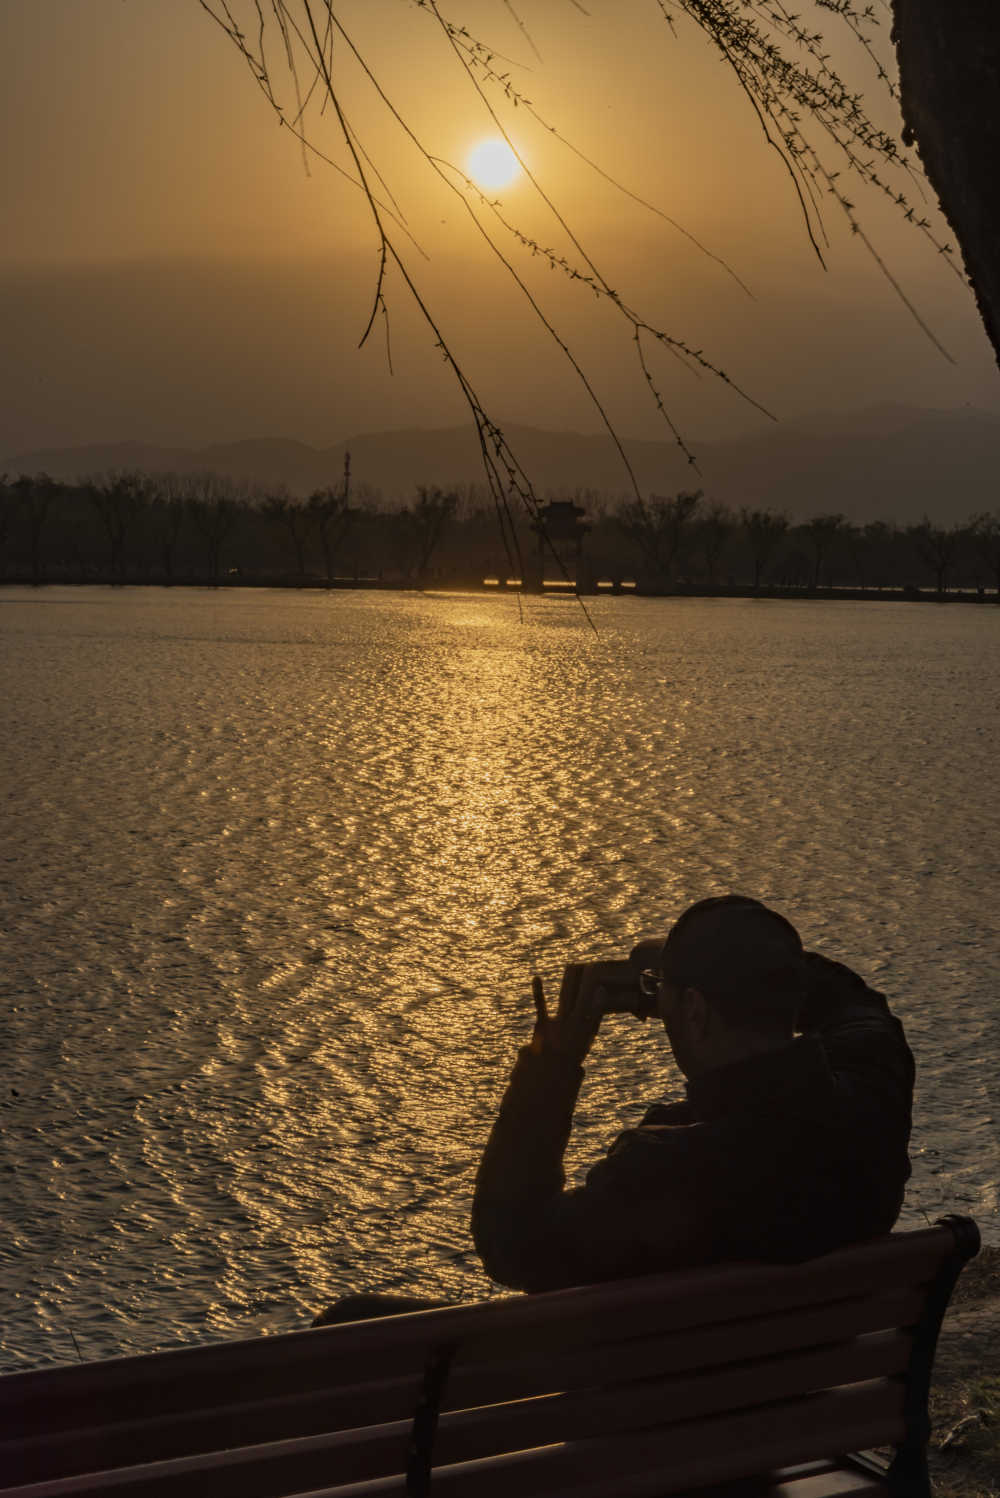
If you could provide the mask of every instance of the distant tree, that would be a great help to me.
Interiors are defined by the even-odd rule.
[[[150,487],[149,480],[146,475],[136,470],[110,470],[106,474],[92,476],[86,481],[89,498],[105,529],[110,547],[110,572],[113,583],[122,583],[125,572],[125,543],[127,535],[146,500]]]
[[[158,475],[150,481],[149,515],[151,531],[165,581],[168,585],[173,582],[175,558],[191,488],[186,475],[168,473]]]
[[[11,485],[19,509],[25,514],[28,530],[32,583],[37,586],[43,581],[41,553],[41,539],[52,503],[59,490],[59,485],[45,472],[30,476],[22,474]]]
[[[971,543],[976,555],[985,566],[986,575],[990,578],[1000,600],[1000,511],[978,514],[970,521],[968,532]]]
[[[314,521],[323,553],[326,578],[328,585],[333,585],[335,557],[355,522],[358,512],[350,508],[350,453],[346,452],[343,479],[340,488],[327,488],[314,491],[307,500],[307,508]]]
[[[696,543],[704,561],[706,579],[710,585],[715,586],[722,557],[735,529],[736,523],[732,512],[723,504],[713,503],[703,511],[695,524]]]
[[[208,577],[210,586],[218,586],[220,580],[222,547],[236,526],[240,508],[236,489],[230,480],[212,473],[193,477],[188,502],[188,511],[196,528],[203,538],[207,546]]]
[[[848,521],[842,528],[841,537],[845,551],[851,566],[854,582],[863,592],[866,588],[868,576],[867,557],[862,526]]]
[[[842,527],[840,535],[853,572],[856,585],[864,592],[869,586],[882,586],[886,580],[889,555],[895,536],[893,528],[883,520],[865,524],[847,523]]]
[[[417,492],[417,503],[411,508],[404,508],[399,514],[399,524],[405,537],[410,560],[409,575],[418,585],[426,579],[431,560],[457,510],[459,496],[453,491],[444,491],[439,488],[419,486]]]
[[[810,556],[799,546],[791,545],[779,554],[779,559],[771,569],[772,577],[782,587],[798,589],[804,589],[809,587],[812,574],[812,566]]]
[[[342,493],[338,490],[328,488],[314,491],[307,499],[307,511],[314,523],[323,554],[325,575],[328,584],[332,584],[335,576],[336,556],[356,521],[358,512],[350,507]]]
[[[848,538],[850,553],[863,588],[871,584],[882,588],[895,578],[900,547],[900,535],[894,524],[879,520],[875,520],[858,527],[851,528]]]
[[[701,491],[680,491],[675,497],[651,496],[648,501],[641,498],[626,500],[620,505],[618,513],[619,524],[638,549],[655,585],[660,588],[668,588],[673,580],[674,570],[681,553],[687,530],[697,511],[703,496]]]
[[[308,534],[314,518],[312,510],[299,500],[285,493],[278,492],[267,495],[260,506],[261,512],[274,526],[287,534],[292,544],[296,562],[296,575],[300,581],[304,580],[306,570],[305,561],[305,550]]]
[[[947,528],[932,524],[926,514],[919,524],[908,526],[906,533],[919,559],[934,576],[937,592],[942,595],[947,591],[948,577],[964,534],[964,529],[958,525]]]
[[[846,517],[839,513],[818,515],[801,526],[801,533],[809,546],[812,558],[811,589],[816,590],[820,584],[821,570],[824,562],[828,558],[834,542],[843,529]]]
[[[785,514],[763,509],[742,508],[740,512],[741,523],[750,549],[753,565],[753,587],[756,592],[759,588],[765,567],[788,530],[789,520]]]
[[[0,475],[0,578],[6,575],[7,553],[7,540],[16,506],[16,494],[14,488],[7,481],[7,473]]]

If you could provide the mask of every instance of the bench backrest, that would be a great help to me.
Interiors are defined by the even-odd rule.
[[[867,1446],[901,1447],[899,1491],[919,1491],[926,1433],[927,1386],[938,1328],[961,1265],[978,1248],[978,1232],[968,1219],[954,1218],[931,1230],[895,1235],[795,1266],[728,1266],[455,1307],[251,1340],[9,1375],[0,1381],[0,1494],[30,1489],[31,1498],[106,1493],[131,1498],[210,1492],[214,1498],[267,1498],[290,1493],[425,1494],[432,1465],[434,1498],[527,1498],[533,1494],[656,1496]]]

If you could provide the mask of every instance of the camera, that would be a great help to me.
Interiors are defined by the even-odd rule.
[[[656,1011],[655,997],[644,993],[640,983],[640,973],[656,968],[664,943],[664,937],[642,941],[633,948],[627,959],[568,964],[564,969],[560,994],[560,1003],[600,986],[605,990],[606,1000],[603,1006],[603,1013],[630,1013],[644,1020]]]

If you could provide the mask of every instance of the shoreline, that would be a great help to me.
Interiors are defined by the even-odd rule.
[[[1000,592],[983,589],[938,591],[914,587],[896,588],[811,588],[774,586],[678,584],[667,590],[640,589],[632,580],[600,581],[589,589],[554,580],[525,587],[513,579],[502,585],[495,579],[472,580],[459,577],[439,577],[420,585],[412,581],[371,577],[296,580],[283,576],[228,576],[214,583],[199,577],[154,578],[128,575],[118,578],[103,574],[84,578],[15,576],[0,579],[0,591],[14,588],[41,591],[51,588],[161,589],[165,592],[196,589],[214,593],[239,590],[257,590],[324,593],[350,591],[404,592],[431,595],[442,593],[480,594],[493,597],[570,598],[630,597],[644,599],[749,600],[772,601],[918,603],[1000,606]]]

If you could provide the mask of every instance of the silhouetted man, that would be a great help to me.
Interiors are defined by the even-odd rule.
[[[565,986],[555,1018],[540,1017],[532,1043],[519,1056],[480,1165],[472,1214],[473,1235],[488,1274],[508,1286],[533,1291],[729,1260],[796,1261],[893,1228],[910,1171],[908,1156],[914,1065],[900,1025],[883,998],[846,967],[803,950],[798,934],[784,918],[749,897],[727,896],[696,903],[675,923],[643,983],[687,1082],[686,1101],[650,1108],[639,1126],[620,1135],[580,1188],[565,1190],[562,1162],[586,1058],[598,1032],[607,995],[592,987],[574,999]]]

